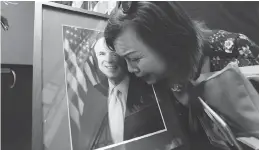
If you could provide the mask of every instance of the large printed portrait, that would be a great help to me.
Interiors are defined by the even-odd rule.
[[[93,30],[72,26],[62,25],[63,35],[63,42],[64,62],[67,98],[69,114],[70,133],[71,137],[73,150],[82,149],[106,149],[114,147],[152,136],[167,130],[159,104],[159,102],[154,93],[152,87],[128,72],[126,62],[115,53],[107,48],[105,42],[102,31]]]

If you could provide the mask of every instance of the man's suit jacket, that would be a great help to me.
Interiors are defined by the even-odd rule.
[[[128,140],[145,135],[151,133],[165,129],[160,111],[151,86],[147,85],[143,80],[139,79],[132,75],[130,75],[129,87],[128,91],[127,104],[126,102],[127,108],[124,123],[124,141]],[[99,129],[96,135],[93,139],[91,149],[102,147],[113,144],[111,139],[109,126],[108,119],[108,112],[107,112]],[[105,95],[107,96],[108,92],[108,81],[104,81],[99,87],[95,87],[99,90]]]

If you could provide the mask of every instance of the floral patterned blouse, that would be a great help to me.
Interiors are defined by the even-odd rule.
[[[213,36],[212,34],[209,38],[208,46],[210,47],[208,54],[210,58],[210,69],[213,73],[213,71],[217,71],[223,69],[229,62],[233,61],[237,61],[240,67],[244,66],[259,65],[259,46],[257,45],[249,39],[246,35],[238,33],[233,33],[222,30],[215,30],[217,31],[213,31]]]
[[[216,30],[218,31],[213,31],[213,35],[210,36],[208,42],[209,49],[205,51],[206,55],[210,57],[210,71],[218,71],[222,69],[228,65],[231,61],[237,61],[239,66],[240,67],[244,66],[259,65],[259,46],[252,42],[248,37],[243,34],[237,33],[233,33],[221,30]],[[220,132],[216,126],[211,121],[206,114],[203,117],[199,118],[202,123],[204,130],[206,134],[210,139],[214,139],[212,143],[213,146],[216,143],[220,145],[222,147],[229,148],[224,143],[220,142],[218,142],[218,140],[220,141],[225,138],[222,138]],[[203,148],[206,149],[210,149],[214,148],[209,146],[205,144]],[[216,145],[215,147],[217,149]],[[201,149],[200,146],[199,149]]]

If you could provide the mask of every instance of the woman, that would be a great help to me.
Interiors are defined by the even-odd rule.
[[[259,48],[256,44],[252,42],[243,34],[232,33],[221,30],[211,30],[207,29],[200,23],[192,21],[182,8],[175,2],[138,2],[123,2],[118,4],[118,8],[112,13],[105,30],[106,43],[110,49],[115,50],[118,54],[126,59],[129,71],[133,73],[137,76],[145,80],[148,84],[152,84],[165,81],[167,87],[171,88],[178,99],[184,105],[188,105],[188,99],[180,93],[185,90],[189,82],[198,78],[201,72],[217,71],[225,67],[230,61],[238,61],[240,66],[255,65],[259,65]]]
[[[129,71],[134,73],[145,80],[150,84],[154,83],[161,79],[166,78],[171,82],[167,82],[171,85],[188,82],[191,79],[196,79],[199,75],[199,66],[204,63],[206,57],[210,57],[210,71],[216,71],[221,69],[229,62],[234,59],[238,59],[240,66],[259,64],[259,60],[258,56],[259,52],[259,47],[252,42],[243,34],[230,33],[225,31],[220,30],[214,31],[203,28],[201,24],[192,21],[176,2],[132,2],[131,7],[127,12],[121,7],[113,12],[105,30],[105,34],[107,45],[113,50],[117,50],[117,53],[125,58],[127,62]]]

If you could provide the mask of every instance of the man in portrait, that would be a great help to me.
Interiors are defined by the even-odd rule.
[[[108,78],[104,80],[100,83],[101,84],[94,86],[98,89],[102,89],[101,92],[107,96],[107,112],[103,119],[102,123],[96,135],[92,141],[91,149],[103,147],[108,145],[115,144],[138,137],[159,131],[165,129],[165,127],[162,119],[162,115],[159,110],[159,107],[151,87],[144,82],[128,72],[125,60],[123,59],[114,52],[110,51],[106,45],[103,37],[96,41],[94,48],[94,52],[96,57],[96,62],[98,65],[98,69]]]

